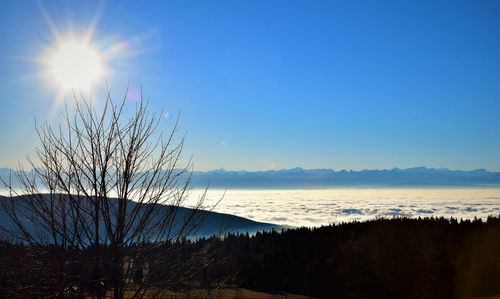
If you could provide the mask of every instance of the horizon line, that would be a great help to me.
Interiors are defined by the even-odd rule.
[[[301,170],[305,171],[324,170],[330,170],[334,172],[351,172],[374,171],[384,171],[403,170],[424,169],[428,170],[457,171],[471,172],[476,171],[484,171],[492,173],[496,173],[500,172],[500,169],[496,170],[483,168],[465,169],[452,169],[445,167],[437,167],[417,166],[413,167],[401,168],[395,166],[391,168],[376,168],[370,169],[366,168],[355,170],[357,169],[349,169],[343,168],[337,170],[333,168],[305,168],[298,166],[297,167],[287,168],[273,169],[251,170],[241,169],[237,170],[233,169],[227,169],[222,167],[209,170],[193,170],[193,172],[202,172],[206,173],[219,171],[230,172],[263,172],[280,171]],[[0,170],[5,169],[16,171],[21,170],[27,170],[7,167],[0,167]],[[32,168],[28,171],[31,171],[35,168]],[[180,170],[183,168],[175,168]]]

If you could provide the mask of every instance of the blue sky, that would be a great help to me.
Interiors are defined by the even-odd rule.
[[[184,153],[194,158],[196,170],[207,170],[216,168],[257,170],[299,167],[307,168],[366,169],[418,166],[500,170],[499,1],[449,1],[174,1],[140,2],[108,1],[2,1],[0,16],[0,89],[2,93],[0,127],[0,166],[13,167],[38,143],[34,131],[34,118],[56,123],[63,108],[55,86],[38,74],[44,70],[35,60],[55,41],[51,25],[62,35],[80,36],[91,27],[95,27],[91,42],[100,51],[108,53],[107,65],[113,71],[95,86],[95,98],[99,99],[107,79],[115,98],[121,98],[128,81],[135,92],[142,84],[145,96],[151,97],[152,109],[173,114],[181,111],[181,128],[188,133]],[[162,122],[162,129],[168,130],[173,120],[172,116]]]

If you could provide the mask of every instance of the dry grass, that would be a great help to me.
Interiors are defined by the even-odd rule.
[[[159,296],[154,295],[155,291],[149,292],[149,296],[146,294],[146,298],[176,299],[198,299],[204,298],[249,299],[311,299],[314,297],[285,293],[275,294],[255,291],[241,288],[225,288],[210,292],[206,290],[199,289],[187,290],[183,292],[164,292]],[[108,296],[105,298],[112,298],[112,293],[108,291]],[[124,298],[130,298],[131,296],[126,294]]]

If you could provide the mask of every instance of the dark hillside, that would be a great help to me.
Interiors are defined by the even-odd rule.
[[[269,291],[285,291],[310,295],[323,298],[446,298],[487,296],[500,293],[500,218],[491,217],[486,221],[459,221],[440,218],[412,219],[403,218],[383,219],[360,223],[351,223],[310,229],[306,228],[258,233],[254,236],[230,234],[221,242],[219,249],[228,255],[226,263],[207,269],[204,279],[209,281],[220,275],[234,274],[232,282],[238,286]]]
[[[237,233],[240,232],[248,232],[252,234],[258,231],[276,229],[281,229],[281,226],[273,224],[258,222],[245,218],[233,215],[208,211],[200,210],[197,215],[198,219],[203,219],[203,223],[198,230],[194,232],[194,237],[211,236],[220,233],[221,231]],[[0,228],[2,227],[12,229],[12,224],[9,218],[1,207],[0,205]],[[178,219],[182,219],[191,213],[190,208],[179,207],[177,214]],[[8,197],[0,196],[0,204],[3,202],[7,202]],[[135,202],[130,201],[129,208],[131,209]],[[168,209],[168,206],[161,206],[158,208]]]

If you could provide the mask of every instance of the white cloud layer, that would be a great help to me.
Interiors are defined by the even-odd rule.
[[[462,219],[485,218],[491,215],[496,216],[500,215],[500,189],[337,189],[279,190],[226,190],[224,197],[215,208],[215,212],[231,214],[257,221],[297,227],[302,226],[311,227],[351,221],[364,221],[381,217],[390,218],[394,216],[423,217],[441,217]],[[216,189],[209,189],[207,197],[204,203],[207,209],[213,206],[224,195],[224,190]],[[185,202],[185,206],[192,206],[199,198],[203,191],[195,190],[190,195],[189,199]],[[0,195],[8,195],[6,189],[0,189]]]
[[[353,189],[328,189],[324,190],[228,190],[223,199],[215,209],[216,212],[228,213],[258,221],[293,226],[316,226],[357,220],[361,221],[373,219],[379,217],[391,217],[399,215],[404,215],[410,217],[452,217],[460,219],[485,218],[490,215],[500,215],[500,190],[495,189]],[[213,203],[222,196],[223,190],[209,190],[207,206]],[[199,194],[196,190],[192,194],[192,198],[198,198]]]

